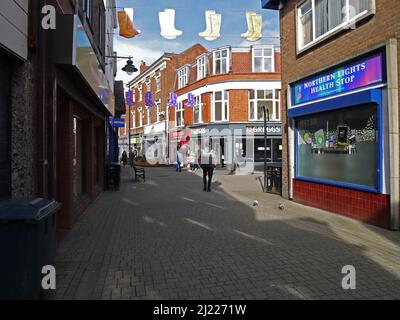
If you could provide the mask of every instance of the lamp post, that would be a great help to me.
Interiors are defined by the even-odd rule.
[[[267,131],[267,122],[271,121],[270,120],[270,116],[269,111],[266,107],[267,106],[263,106],[264,122],[264,193],[267,193],[267,144],[268,140]]]
[[[128,60],[126,65],[122,68],[122,71],[126,72],[128,75],[132,75],[134,73],[139,71],[134,65],[132,59],[134,57],[130,56],[128,57],[116,56],[106,56],[106,58],[121,59],[126,59]]]

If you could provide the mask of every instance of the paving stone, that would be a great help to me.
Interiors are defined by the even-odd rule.
[[[128,179],[128,169],[123,169],[121,190],[117,192],[105,192],[92,204],[73,229],[59,245],[56,261],[58,289],[53,299],[180,299],[373,299],[400,299],[400,234],[373,227],[315,209],[305,207],[262,192],[254,176],[229,176],[217,171],[214,192],[205,194],[201,190],[201,176],[187,173],[177,174],[169,168],[147,168],[148,183],[133,185],[139,188],[132,190],[133,182]],[[357,289],[353,293],[341,289],[342,266],[353,263],[357,273]],[[285,212],[280,211],[277,205],[285,202]],[[259,199],[259,207],[251,207],[254,199]]]

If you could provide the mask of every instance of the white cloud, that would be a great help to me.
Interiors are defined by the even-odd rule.
[[[123,39],[117,36],[114,43],[114,47],[117,52],[118,56],[132,56],[135,66],[139,69],[141,61],[145,61],[147,65],[151,64],[164,54],[164,52],[173,52],[178,53],[187,47],[181,42],[173,42],[161,39],[157,40],[155,39],[147,41],[137,41],[137,38],[129,39]],[[139,74],[137,73],[129,76],[121,70],[126,64],[126,60],[122,60],[118,62],[118,71],[116,80],[122,80],[127,83]]]

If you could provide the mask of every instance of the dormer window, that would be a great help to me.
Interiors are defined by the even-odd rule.
[[[201,57],[197,60],[197,80],[200,80],[206,77],[207,67],[207,56],[205,55]]]
[[[274,49],[271,47],[257,47],[253,48],[253,72],[274,72]]]
[[[178,71],[178,89],[180,89],[184,87],[188,84],[188,76],[189,70],[187,66],[184,67]]]
[[[229,72],[230,60],[229,48],[227,48],[223,49],[217,50],[213,52],[213,64],[214,74],[222,74],[227,73]]]

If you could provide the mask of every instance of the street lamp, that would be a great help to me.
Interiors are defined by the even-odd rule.
[[[265,105],[261,108],[263,109],[264,117],[264,193],[267,193],[267,143],[268,139],[267,132],[267,122],[271,121],[270,120],[269,108],[268,110]]]
[[[132,75],[134,73],[139,71],[133,63],[132,59],[133,57],[131,56],[127,57],[115,56],[106,56],[106,58],[122,59],[126,59],[128,60],[126,65],[122,68],[122,71],[126,72],[128,75]]]

